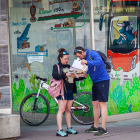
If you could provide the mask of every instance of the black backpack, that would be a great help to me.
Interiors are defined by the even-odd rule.
[[[101,51],[97,51],[95,52],[99,52],[98,53],[101,57],[105,64],[105,67],[108,73],[112,72],[111,71],[111,64],[109,60],[106,55],[102,52]],[[90,55],[90,53],[92,50],[90,50],[89,52],[89,56],[90,60],[92,60],[93,62],[93,60]],[[94,50],[92,51],[96,51]]]

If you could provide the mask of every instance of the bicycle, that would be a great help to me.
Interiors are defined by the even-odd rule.
[[[45,82],[47,82],[47,79],[45,78],[41,78],[38,76],[36,76],[37,81],[39,79],[40,79],[39,88],[37,93],[32,93],[25,97],[21,103],[20,108],[20,115],[23,121],[27,124],[31,126],[37,126],[45,122],[47,119],[49,115],[50,111],[50,106],[48,101],[46,97],[39,93],[41,89],[45,89],[47,90],[49,85]],[[78,93],[74,98],[73,103],[71,109],[71,115],[74,120],[79,123],[85,125],[94,123],[93,113],[92,100],[92,93],[90,92],[80,92],[82,93]],[[57,98],[53,98],[57,105],[58,105],[58,101]]]

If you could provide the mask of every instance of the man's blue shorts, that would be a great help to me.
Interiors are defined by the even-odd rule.
[[[64,99],[67,100],[73,100],[74,99],[73,94],[73,90],[67,90],[67,93],[64,93]],[[61,100],[62,99],[61,95],[56,98],[59,100]]]
[[[96,101],[99,100],[99,102],[108,102],[109,87],[110,80],[105,80],[101,81],[98,82],[94,83],[93,82],[92,91],[92,101]]]

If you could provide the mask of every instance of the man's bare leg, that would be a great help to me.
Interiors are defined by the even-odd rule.
[[[95,128],[99,127],[99,118],[100,114],[99,101],[92,101],[93,108],[94,120],[94,127],[97,127]]]
[[[108,114],[107,110],[107,106],[106,102],[100,102],[101,109],[102,123],[102,128],[106,129],[106,123]]]

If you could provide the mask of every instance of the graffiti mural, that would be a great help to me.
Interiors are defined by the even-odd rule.
[[[139,89],[140,87],[140,83],[139,78],[135,76],[132,80],[132,84],[131,82],[127,80],[128,81],[124,82],[126,83],[121,85],[121,78],[117,78],[116,76],[115,80],[112,80],[111,78],[110,85],[111,85],[109,89],[109,100],[107,104],[108,114],[109,116],[112,115],[122,114],[127,113],[136,112],[140,111],[140,93]],[[77,82],[77,86],[78,92],[88,91],[92,92],[92,82],[89,77],[88,78],[82,81]],[[116,72],[118,73],[122,70],[120,69]],[[132,85],[132,86],[129,85],[133,84]]]
[[[140,90],[139,92],[140,84],[139,80],[140,78],[140,74],[139,70],[140,64],[139,59],[140,55],[139,50],[139,43],[138,39],[139,39],[138,35],[139,29],[139,22],[138,17],[139,17],[137,9],[137,1],[134,2],[134,3],[130,0],[131,6],[128,6],[128,1],[122,0],[123,1],[108,0],[107,2],[108,8],[108,12],[103,14],[104,15],[100,17],[99,27],[100,31],[102,30],[103,22],[103,18],[106,18],[107,20],[106,26],[107,30],[107,55],[112,65],[112,69],[110,75],[111,81],[110,79],[109,100],[107,104],[108,110],[108,114],[110,115],[114,115],[135,112],[140,111],[139,109],[140,105]],[[122,1],[126,3],[122,4]],[[105,15],[110,15],[108,17]]]
[[[12,81],[12,95],[13,111],[19,111],[22,100],[28,95],[32,93],[36,93],[38,89],[38,81],[34,79],[36,74],[37,75],[44,78],[51,79],[52,75],[52,68],[55,63],[58,63],[57,58],[58,53],[57,50],[61,47],[66,48],[70,53],[70,61],[73,62],[74,58],[72,54],[75,43],[73,39],[74,33],[74,29],[82,27],[85,25],[85,19],[82,26],[75,26],[74,24],[75,20],[82,17],[84,20],[85,0],[72,0],[64,1],[42,0],[25,1],[21,0],[11,0],[14,5],[9,5],[10,13],[9,21],[10,29],[11,59],[12,73],[11,77]],[[45,96],[48,100],[50,104],[50,114],[56,114],[58,109],[57,105],[47,92],[47,91],[42,89],[41,94]]]

